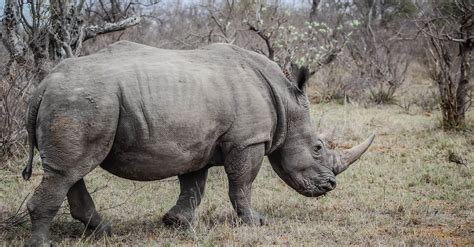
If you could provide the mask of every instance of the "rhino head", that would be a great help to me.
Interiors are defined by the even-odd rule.
[[[360,144],[350,149],[341,151],[330,150],[321,139],[317,137],[310,118],[309,109],[309,102],[304,92],[304,85],[309,78],[310,74],[306,68],[299,68],[296,72],[294,67],[293,72],[297,84],[290,97],[287,101],[288,126],[285,140],[280,147],[268,155],[270,163],[277,174],[291,187],[301,194],[310,197],[317,197],[323,195],[332,190],[336,187],[336,176],[345,170],[360,157],[369,148],[374,138],[374,134]]]

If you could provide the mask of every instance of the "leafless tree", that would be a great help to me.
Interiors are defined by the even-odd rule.
[[[217,31],[212,28],[209,29],[209,40],[212,41],[212,37],[217,37],[218,39],[217,41],[233,44],[235,42],[238,30],[238,27],[235,26],[236,22],[235,16],[238,8],[236,1],[231,0],[227,0],[222,4],[225,6],[219,6],[218,8],[215,6],[206,6],[211,23],[216,27]]]
[[[85,0],[73,1],[69,1],[53,0],[49,1],[43,0],[19,1],[15,0],[5,0],[4,17],[1,21],[0,26],[2,43],[7,49],[10,55],[10,60],[7,65],[4,74],[8,74],[11,65],[15,62],[21,64],[28,64],[34,67],[37,81],[41,80],[47,72],[51,64],[64,58],[76,56],[80,53],[83,42],[96,36],[102,34],[121,30],[137,24],[141,21],[139,16],[134,16],[112,23],[105,23],[101,25],[93,25],[85,20],[83,16]]]
[[[354,1],[355,12],[354,21],[358,28],[351,41],[348,46],[349,53],[355,66],[355,70],[358,75],[358,82],[366,85],[369,89],[372,101],[378,104],[391,103],[395,101],[394,95],[399,87],[404,83],[409,63],[410,62],[407,42],[399,37],[405,27],[405,23],[402,20],[407,18],[412,9],[405,9],[408,7],[399,7],[403,4],[396,1],[370,0]],[[404,4],[412,6],[410,1]]]
[[[431,78],[438,86],[443,120],[443,128],[448,129],[455,129],[465,127],[465,114],[472,102],[472,89],[468,82],[473,75],[469,65],[473,62],[472,50],[474,45],[474,2],[467,0],[454,0],[456,1],[430,2],[422,11],[422,17],[417,21],[420,32],[424,35],[426,43],[425,49],[429,59],[429,70]]]
[[[2,64],[0,80],[0,157],[14,155],[14,150],[21,146],[21,141],[25,135],[24,126],[24,114],[30,93],[36,84],[44,78],[52,66],[64,58],[78,56],[82,50],[83,42],[102,34],[118,31],[136,25],[141,21],[140,16],[130,16],[112,23],[100,21],[99,25],[95,25],[84,18],[85,0],[70,1],[56,0],[6,0],[3,10],[4,12],[0,21],[0,39],[8,54],[8,58],[5,65]]]

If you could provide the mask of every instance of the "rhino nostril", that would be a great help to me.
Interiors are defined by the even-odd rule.
[[[333,190],[336,186],[336,182],[335,178],[330,178],[329,177],[328,182],[330,185]]]

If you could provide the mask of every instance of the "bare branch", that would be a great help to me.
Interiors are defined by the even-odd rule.
[[[446,36],[448,40],[456,42],[463,43],[474,42],[474,36],[472,36],[464,38],[456,38],[452,37],[448,34],[444,35]]]
[[[258,29],[253,25],[247,22],[250,31],[254,31],[265,43],[267,47],[268,52],[267,57],[271,60],[273,61],[275,57],[274,56],[274,49],[272,45],[270,40],[271,36],[270,34],[267,34],[263,31]]]
[[[125,30],[125,29],[136,25],[140,23],[141,19],[141,17],[137,16],[133,16],[121,21],[114,23],[106,23],[106,24],[102,26],[98,26],[96,25],[85,28],[85,35],[83,41],[93,38],[99,35],[118,31]]]

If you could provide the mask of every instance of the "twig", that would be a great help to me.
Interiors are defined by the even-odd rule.
[[[30,193],[24,197],[21,203],[14,214],[6,219],[0,222],[0,230],[5,231],[17,226],[27,221],[28,211],[25,209],[21,211],[21,209],[23,206],[27,198],[29,197]]]

